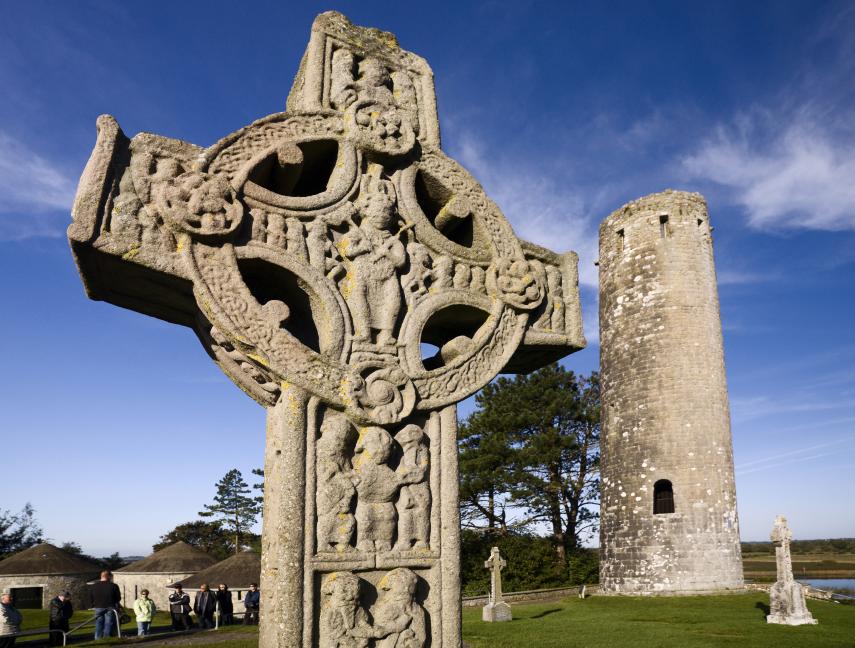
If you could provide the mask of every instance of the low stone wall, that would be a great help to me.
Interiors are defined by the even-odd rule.
[[[833,599],[833,593],[825,590],[818,589],[802,583],[803,589],[807,598],[818,600],[824,600],[828,601]],[[773,583],[746,583],[745,588],[750,591],[761,591],[768,594]]]
[[[580,591],[582,586],[572,586],[572,587],[544,589],[514,592],[505,592],[503,595],[503,600],[509,603],[517,603],[555,600],[571,596],[579,596]],[[462,601],[463,607],[477,607],[486,605],[488,602],[488,596],[478,596],[474,597],[464,597]],[[599,593],[599,585],[586,585],[585,588],[586,595],[593,595]]]

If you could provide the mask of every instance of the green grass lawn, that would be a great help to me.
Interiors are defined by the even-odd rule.
[[[855,607],[810,600],[808,605],[819,622],[817,626],[786,627],[766,624],[765,617],[768,596],[760,592],[739,595],[708,597],[658,597],[642,598],[593,596],[585,600],[570,598],[559,602],[513,606],[514,620],[508,623],[490,624],[481,622],[481,608],[465,608],[463,616],[463,639],[474,648],[711,648],[729,647],[769,648],[855,648]],[[212,643],[218,648],[257,648],[257,627],[234,626],[223,631],[192,635],[202,643]],[[47,622],[46,611],[27,611],[26,627],[43,627]],[[119,643],[116,639],[106,642],[75,643],[80,647]],[[169,626],[168,616],[164,615],[156,621],[162,626]],[[36,614],[44,613],[43,625],[36,622]],[[247,634],[236,639],[233,632]],[[183,638],[176,645],[187,643]]]
[[[23,616],[22,631],[47,628],[49,624],[49,609],[22,609],[21,612]],[[171,623],[169,614],[164,612],[158,612],[152,623],[153,632],[159,628],[169,628]],[[80,623],[92,618],[95,614],[90,610],[76,610],[70,622],[71,628]],[[131,617],[130,622],[122,625],[122,632],[135,635],[137,627],[132,609],[125,612]],[[94,624],[81,628],[70,635],[69,643],[76,637],[83,636],[94,636]],[[47,638],[47,635],[28,635],[20,639],[20,641],[36,641]]]
[[[820,623],[816,626],[789,627],[766,624],[764,606],[768,605],[768,595],[751,594],[710,597],[592,597],[585,600],[574,598],[555,603],[513,606],[514,621],[495,624],[481,622],[481,608],[468,608],[463,611],[463,639],[474,648],[712,648],[735,646],[755,648],[855,648],[855,606],[809,601],[809,608]]]

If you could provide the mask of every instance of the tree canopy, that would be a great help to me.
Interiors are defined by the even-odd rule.
[[[199,515],[203,517],[215,517],[234,539],[234,553],[240,552],[251,535],[250,528],[255,524],[262,508],[261,504],[256,497],[251,496],[252,491],[238,469],[231,469],[216,485],[217,490],[212,504],[206,504]]]
[[[234,536],[224,528],[220,521],[195,520],[181,524],[160,537],[159,541],[151,548],[156,552],[179,541],[185,542],[220,560],[224,559],[235,553]]]
[[[595,372],[583,378],[555,363],[532,373],[511,378],[501,377],[483,389],[476,398],[478,409],[460,425],[461,518],[464,526],[491,534],[547,531],[558,558],[564,563],[569,553],[598,530],[600,401],[599,375]]]
[[[35,511],[31,504],[27,503],[19,513],[13,513],[9,510],[0,510],[0,559],[40,543],[44,541],[43,532],[35,518]]]

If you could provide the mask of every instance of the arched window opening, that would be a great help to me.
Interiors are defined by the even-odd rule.
[[[672,483],[668,480],[659,480],[654,485],[654,514],[666,514],[675,512],[673,489]]]

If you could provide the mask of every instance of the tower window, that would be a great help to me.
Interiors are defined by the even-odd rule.
[[[669,215],[660,215],[659,219],[660,237],[664,239],[668,234],[668,230],[667,226],[669,218]]]
[[[623,251],[625,240],[625,233],[624,229],[621,229],[616,232],[618,239],[619,250]]]
[[[659,514],[675,513],[675,510],[672,483],[668,480],[659,480],[654,485],[654,505],[653,514]]]

